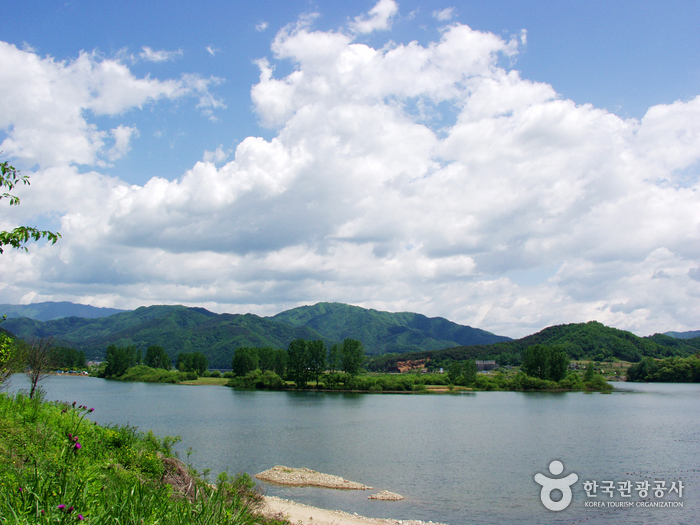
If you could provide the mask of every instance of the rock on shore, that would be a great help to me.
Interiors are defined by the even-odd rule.
[[[386,490],[383,490],[376,494],[370,495],[367,499],[372,499],[388,501],[394,501],[403,500],[404,497],[396,493],[391,492]]]
[[[277,484],[297,486],[313,486],[327,488],[349,490],[371,490],[372,487],[355,482],[347,480],[341,477],[317,472],[307,468],[291,468],[284,466],[278,465],[256,475],[255,477],[261,480]]]

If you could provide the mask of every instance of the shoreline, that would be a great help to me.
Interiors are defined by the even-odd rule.
[[[312,525],[446,525],[438,522],[428,522],[416,520],[403,520],[379,518],[372,518],[337,510],[324,509],[273,496],[264,496],[265,505],[261,512],[267,517],[283,516],[293,524]]]

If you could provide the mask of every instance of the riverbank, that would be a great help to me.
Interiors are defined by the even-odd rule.
[[[445,525],[435,522],[427,522],[412,520],[402,520],[371,518],[341,511],[323,509],[272,496],[265,496],[265,505],[262,511],[268,518],[283,518],[294,524],[311,525]]]

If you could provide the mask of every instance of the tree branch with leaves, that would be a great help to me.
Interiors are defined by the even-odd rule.
[[[54,245],[61,236],[60,233],[41,230],[33,227],[21,226],[9,231],[0,231],[0,254],[3,253],[3,246],[11,246],[11,248],[28,250],[26,244],[31,240],[36,241],[45,238]],[[30,185],[29,177],[25,175],[20,175],[18,170],[6,161],[0,163],[0,188],[8,190],[0,193],[0,200],[7,198],[11,206],[20,204],[20,198],[10,193],[19,184]]]

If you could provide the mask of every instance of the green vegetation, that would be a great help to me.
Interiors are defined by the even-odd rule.
[[[440,318],[431,319],[415,313],[388,313],[335,303],[320,303],[319,305],[297,308],[270,318],[253,315],[216,314],[201,308],[189,308],[182,306],[151,306],[94,319],[67,317],[43,322],[35,319],[15,318],[7,320],[7,329],[22,339],[51,336],[61,345],[76,348],[85,352],[89,359],[104,359],[106,348],[112,345],[122,347],[134,346],[145,352],[150,345],[158,345],[165,349],[171,361],[175,361],[179,353],[201,352],[207,357],[211,367],[228,368],[235,350],[244,347],[286,348],[294,339],[321,340],[327,345],[339,343],[348,338],[362,340],[367,354],[421,350],[433,350],[465,344],[486,344],[509,339],[485,331],[459,325]]]
[[[10,231],[0,231],[0,254],[3,254],[3,247],[8,245],[13,248],[27,250],[26,244],[31,240],[38,241],[43,238],[45,238],[54,245],[61,236],[58,232],[42,231],[33,227],[20,226]],[[19,184],[30,185],[28,176],[20,176],[18,171],[6,161],[0,163],[0,188],[6,188],[8,191],[0,193],[0,200],[8,197],[10,206],[16,205],[20,205],[20,199],[16,196],[9,193]]]
[[[429,360],[427,367],[430,371],[442,368],[447,369],[452,362],[470,360],[495,360],[501,366],[518,366],[523,364],[524,351],[529,347],[536,345],[543,345],[562,348],[571,360],[607,361],[614,359],[623,361],[638,362],[644,357],[664,358],[677,356],[684,357],[697,353],[700,348],[700,338],[688,339],[679,339],[659,334],[642,338],[628,332],[605,326],[595,321],[585,323],[571,324],[549,327],[535,334],[517,340],[487,345],[463,346],[428,352],[424,351],[398,355],[394,354],[373,357],[364,366],[371,371],[387,371],[401,361]]]
[[[530,377],[557,382],[564,379],[568,369],[570,360],[565,350],[560,347],[550,347],[539,344],[527,348],[524,353],[523,363],[521,370]]]
[[[144,434],[129,426],[103,427],[92,423],[86,418],[92,410],[75,404],[47,403],[18,394],[14,397],[0,394],[0,524],[35,524],[84,522],[98,524],[170,524],[275,525],[283,522],[264,518],[258,514],[262,498],[250,477],[244,474],[236,477],[220,474],[215,485],[210,484],[173,456],[171,448],[180,439],[168,437],[159,439],[150,432]]]
[[[178,354],[176,366],[177,369],[182,372],[193,372],[200,376],[206,372],[208,365],[208,360],[204,354],[200,352],[195,352],[193,353],[182,353]]]
[[[627,372],[628,381],[663,382],[700,382],[700,353],[687,358],[674,357],[658,360],[651,358],[646,358],[629,368]]]
[[[367,373],[361,366],[366,357],[362,352],[362,345],[358,340],[346,339],[342,346],[334,345],[329,349],[324,348],[321,341],[307,341],[299,339],[291,342],[286,353],[287,370],[279,374],[268,367],[252,368],[263,361],[257,353],[259,349],[251,348],[239,349],[233,359],[233,366],[236,372],[226,385],[234,388],[263,389],[311,388],[324,390],[382,392],[423,392],[434,391],[436,386],[453,391],[458,387],[480,390],[591,390],[606,391],[613,388],[590,366],[585,372],[569,371],[569,360],[564,349],[537,345],[525,350],[527,371],[509,370],[488,374],[477,374],[477,366],[473,360],[453,361],[446,373],[423,373],[417,369],[414,373],[395,374]],[[340,361],[341,373],[328,365],[322,373],[320,365],[334,360]]]

